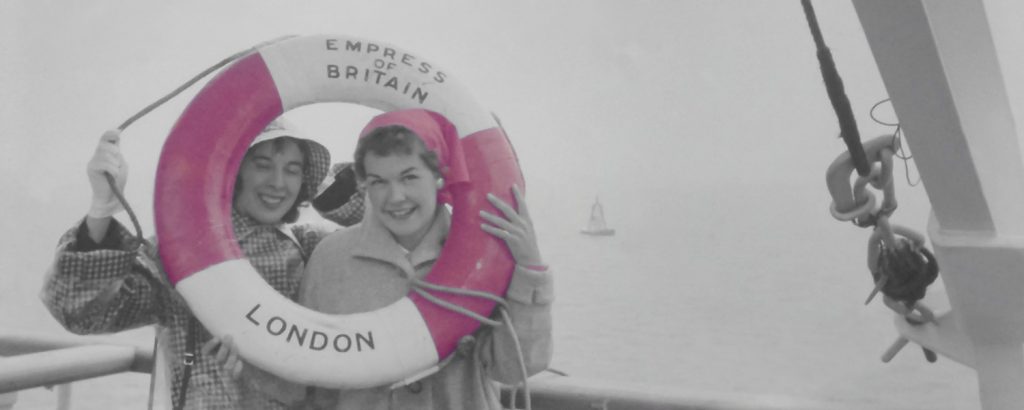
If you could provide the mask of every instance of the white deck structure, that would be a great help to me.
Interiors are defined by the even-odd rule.
[[[896,325],[903,336],[977,370],[982,409],[988,410],[1019,409],[1024,400],[1024,208],[1024,173],[1018,135],[985,8],[982,0],[938,0],[918,1],[853,0],[855,8],[912,151],[933,209],[928,229],[952,308],[935,323],[912,328],[899,318]]]

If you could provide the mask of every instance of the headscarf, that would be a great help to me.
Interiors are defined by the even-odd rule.
[[[381,114],[373,118],[364,128],[360,134],[361,139],[377,128],[393,125],[399,125],[408,129],[420,137],[427,149],[436,153],[440,163],[441,174],[445,181],[444,187],[438,191],[438,200],[447,203],[451,203],[450,188],[455,185],[468,182],[469,178],[459,136],[455,126],[441,114],[423,109],[404,109]]]

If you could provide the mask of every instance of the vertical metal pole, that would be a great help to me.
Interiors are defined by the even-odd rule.
[[[14,405],[17,401],[17,392],[12,392],[8,393],[4,393],[0,394],[0,410],[12,410]]]
[[[57,403],[57,410],[70,410],[71,408],[72,387],[71,383],[56,385]]]
[[[918,166],[933,209],[929,232],[950,300],[955,327],[962,330],[973,349],[982,407],[987,410],[1018,409],[1024,401],[1024,240],[1024,172],[1014,120],[982,0],[852,0]]]

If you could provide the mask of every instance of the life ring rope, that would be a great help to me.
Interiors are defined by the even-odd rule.
[[[359,38],[320,35],[296,38],[259,48],[256,52],[240,57],[200,91],[182,114],[165,142],[157,172],[156,225],[162,259],[169,279],[207,328],[217,335],[240,334],[239,352],[247,361],[294,382],[325,387],[356,388],[386,386],[437,365],[454,352],[461,338],[483,325],[501,326],[488,317],[504,309],[496,296],[506,294],[515,265],[504,242],[479,230],[479,211],[490,208],[484,194],[492,193],[509,202],[512,185],[523,186],[523,175],[507,135],[488,111],[483,110],[470,93],[437,65],[391,45]],[[224,214],[230,209],[232,175],[253,136],[271,119],[293,108],[319,102],[349,102],[384,110],[418,107],[437,112],[451,120],[459,131],[471,182],[455,188],[451,231],[445,246],[461,249],[455,253],[443,251],[424,281],[453,290],[417,286],[399,301],[371,312],[337,315],[315,312],[300,306],[269,288],[238,248]],[[227,287],[244,290],[227,294],[217,290]]]
[[[210,74],[244,56],[253,52],[261,47],[291,38],[296,35],[289,35],[270,40],[245,49],[235,53],[210,66],[194,76],[176,88],[140,110],[122,122],[115,130],[123,131],[140,119]],[[143,235],[141,225],[138,220],[137,216],[122,192],[116,185],[114,178],[109,172],[103,172],[111,191],[124,208],[132,223],[137,237],[137,249],[152,246]]]
[[[412,289],[423,298],[440,307],[470,318],[491,327],[507,326],[514,343],[525,396],[525,409],[531,409],[530,391],[527,381],[528,375],[520,341],[508,312],[508,305],[505,299],[488,292],[469,289],[449,287],[431,283],[423,280],[412,278],[410,282]],[[140,119],[206,77],[227,65],[257,51],[261,48],[297,36],[289,35],[258,44],[235,53],[208,67],[163,96],[140,110],[125,120],[117,127],[117,131],[123,131]],[[503,320],[493,320],[464,307],[447,301],[432,294],[427,290],[484,299],[495,303]],[[124,207],[133,224],[138,241],[138,247],[149,247],[153,246],[144,237],[136,214],[123,194],[117,187],[112,176],[105,174],[107,181],[118,200]],[[395,383],[390,387],[394,388],[414,382],[435,372],[442,368],[456,356],[450,355],[432,368]],[[504,128],[497,116],[492,113],[493,118],[504,134]],[[517,398],[513,389],[513,404]]]

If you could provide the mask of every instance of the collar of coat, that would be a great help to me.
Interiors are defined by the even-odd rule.
[[[437,214],[430,228],[418,246],[411,250],[405,250],[370,209],[366,210],[360,230],[360,237],[351,251],[353,256],[376,259],[394,264],[401,268],[407,275],[411,276],[415,274],[415,267],[436,260],[441,251],[450,226],[450,214],[445,206],[439,205],[437,209]]]
[[[232,222],[236,240],[240,242],[252,235],[261,232],[277,231],[287,237],[301,249],[303,248],[292,231],[286,224],[282,223],[268,225],[260,222],[251,217],[241,214],[232,207]]]
[[[263,224],[252,218],[239,212],[232,207],[232,213],[231,213],[234,232],[237,240],[241,240],[262,229],[275,229],[275,226]]]

